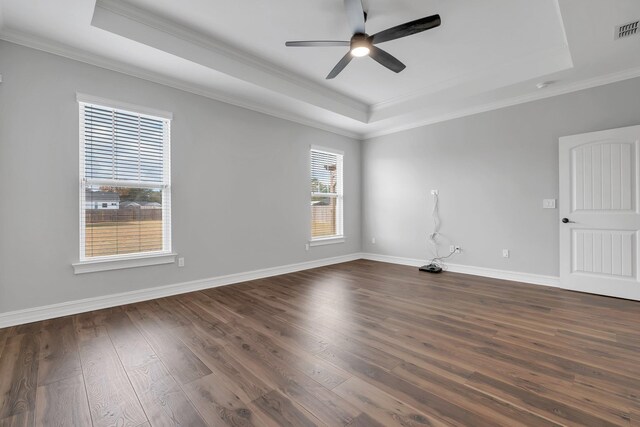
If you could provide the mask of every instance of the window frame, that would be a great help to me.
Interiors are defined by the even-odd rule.
[[[173,117],[172,113],[162,111],[78,93],[76,99],[78,104],[79,124],[79,226],[79,235],[80,239],[79,252],[79,262],[72,264],[76,274],[115,269],[170,263],[175,262],[176,254],[172,250],[171,203],[171,122]],[[153,183],[114,179],[86,179],[85,174],[85,112],[83,108],[87,105],[93,105],[97,107],[120,111],[138,116],[151,118],[155,120],[163,120],[163,171],[162,182]],[[86,256],[86,190],[92,186],[108,186],[130,188],[150,188],[162,190],[162,222],[163,244],[162,250],[90,257]]]
[[[339,243],[343,243],[346,239],[344,229],[344,151],[322,146],[311,145],[308,152],[309,154],[309,183],[311,183],[312,175],[312,152],[318,152],[337,156],[337,162],[336,166],[337,172],[337,184],[335,193],[328,193],[310,192],[310,202],[315,197],[327,197],[336,199],[336,234],[327,236],[317,237],[312,237],[312,218],[310,218],[309,225],[309,239],[308,243],[310,247]],[[313,207],[310,203],[309,210],[311,217]]]

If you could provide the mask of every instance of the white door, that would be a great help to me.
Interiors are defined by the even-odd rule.
[[[639,261],[639,249],[640,211],[638,203],[639,180],[640,126],[629,127],[560,138],[559,160],[560,170],[560,278],[562,287],[569,289],[636,300],[640,300]]]

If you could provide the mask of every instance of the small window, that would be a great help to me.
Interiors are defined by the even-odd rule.
[[[311,148],[311,241],[323,239],[343,237],[343,157],[341,153],[321,149]]]
[[[106,258],[113,259],[134,255],[171,253],[170,197],[171,193],[170,176],[170,119],[83,101],[79,99],[81,135],[80,189],[81,209],[80,246],[80,261]],[[155,206],[159,209],[127,209],[132,204]]]

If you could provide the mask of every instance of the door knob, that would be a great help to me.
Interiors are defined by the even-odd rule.
[[[574,221],[572,221],[567,218],[562,218],[562,223],[574,223]]]

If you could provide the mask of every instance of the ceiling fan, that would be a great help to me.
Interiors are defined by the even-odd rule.
[[[437,14],[402,24],[377,33],[371,36],[365,33],[366,12],[364,12],[361,0],[344,0],[345,7],[348,19],[353,35],[350,41],[321,40],[317,41],[288,41],[284,44],[289,47],[314,47],[349,46],[350,50],[329,73],[326,79],[333,79],[345,68],[354,57],[361,57],[368,56],[387,68],[398,73],[407,67],[393,56],[374,45],[419,33],[440,26],[441,22],[440,16]]]

